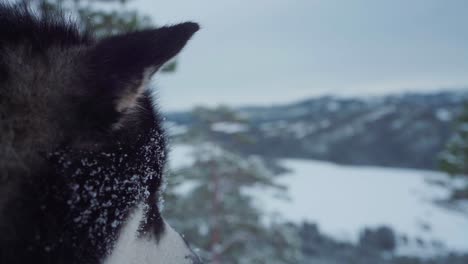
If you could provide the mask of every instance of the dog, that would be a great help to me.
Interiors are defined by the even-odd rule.
[[[162,120],[151,92],[147,89],[150,78],[168,61],[180,51],[199,28],[198,24],[190,22],[116,35],[98,40],[90,33],[59,15],[38,15],[24,6],[0,3],[0,262],[7,264],[26,263],[71,264],[75,263],[98,264],[186,264],[200,263],[198,258],[180,235],[165,222],[160,213],[160,204],[164,169],[167,152]]]

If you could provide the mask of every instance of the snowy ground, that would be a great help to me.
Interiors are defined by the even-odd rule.
[[[321,161],[290,159],[285,159],[280,162],[292,171],[279,177],[277,181],[289,187],[289,200],[283,200],[275,198],[273,193],[255,189],[252,193],[257,199],[258,205],[269,212],[278,212],[282,218],[296,222],[307,220],[318,223],[321,231],[339,239],[355,241],[363,228],[384,225],[392,227],[397,233],[406,235],[411,243],[400,247],[400,253],[419,254],[437,253],[443,250],[439,244],[443,244],[446,249],[460,251],[468,251],[468,216],[437,206],[433,201],[444,197],[448,194],[445,189],[428,183],[429,179],[445,179],[445,175],[439,172],[404,169],[372,167],[343,166]],[[188,146],[174,146],[171,154],[170,165],[174,167],[190,164],[191,160],[190,153],[192,148]],[[415,242],[418,238],[425,241],[425,246],[416,246]]]

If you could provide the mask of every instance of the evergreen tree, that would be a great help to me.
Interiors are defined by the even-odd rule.
[[[231,129],[236,126],[245,128],[249,127],[249,120],[236,113],[226,106],[219,106],[215,108],[197,107],[192,111],[190,127],[187,132],[175,138],[179,142],[184,142],[188,143],[208,141],[220,143],[222,148],[233,150],[241,150],[255,143],[255,139],[249,131],[228,131],[229,129],[225,131],[216,125],[223,125],[232,126]]]
[[[166,200],[170,201],[171,207],[165,208],[163,213],[172,225],[191,241],[195,241],[201,256],[210,263],[300,263],[301,254],[300,238],[295,227],[269,217],[258,207],[252,195],[253,187],[257,190],[274,191],[284,195],[286,190],[275,183],[275,177],[267,167],[261,158],[252,156],[248,157],[227,150],[222,146],[213,143],[213,137],[217,136],[216,132],[212,130],[214,124],[224,123],[241,124],[245,121],[232,111],[224,106],[213,110],[205,108],[196,108],[193,113],[195,121],[182,142],[193,145],[193,164],[175,170],[168,178],[168,187],[166,191]],[[229,134],[235,142],[239,140],[238,134]]]
[[[447,145],[445,151],[441,155],[440,161],[441,165],[441,169],[445,171],[451,175],[458,178],[465,178],[468,182],[468,103],[467,103],[458,121],[455,135],[454,135]],[[453,191],[452,198],[455,200],[468,199],[468,184],[463,187],[459,187]]]
[[[149,16],[140,14],[137,10],[128,10],[127,3],[131,0],[96,0],[92,1],[88,0],[20,0],[21,3],[34,9],[41,15],[48,15],[58,13],[64,13],[75,18],[80,25],[90,31],[98,37],[102,37],[152,27],[153,25],[151,18]],[[175,60],[165,65],[161,70],[163,72],[175,72],[177,64]],[[108,5],[112,5],[112,8],[103,9],[103,4]]]
[[[297,263],[301,256],[297,230],[293,227],[267,218],[257,206],[249,193],[250,187],[260,188],[266,191],[272,188],[279,190],[285,190],[273,183],[273,177],[259,158],[251,157],[246,158],[227,151],[211,143],[202,143],[194,147],[194,164],[177,170],[169,178],[166,200],[170,200],[171,207],[164,209],[164,215],[172,225],[191,241],[196,241],[196,245],[200,250],[199,254],[206,260],[212,263]]]

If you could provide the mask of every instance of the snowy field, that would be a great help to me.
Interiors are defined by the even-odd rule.
[[[448,177],[439,172],[403,169],[372,167],[345,166],[319,161],[290,159],[285,159],[280,162],[292,171],[278,177],[277,181],[289,188],[289,200],[276,198],[274,193],[254,188],[251,192],[256,198],[259,207],[271,213],[276,211],[282,219],[298,222],[305,220],[318,223],[321,231],[338,239],[356,241],[361,230],[366,227],[374,227],[385,225],[392,227],[399,235],[405,235],[410,243],[399,247],[400,253],[409,254],[421,254],[440,253],[445,250],[468,251],[468,216],[437,206],[433,201],[447,196],[446,190],[427,181],[437,179],[444,179]],[[170,166],[175,167],[191,164],[191,146],[174,146],[171,152]],[[425,241],[424,246],[416,245],[417,238]]]

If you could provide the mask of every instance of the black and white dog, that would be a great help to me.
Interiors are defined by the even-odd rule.
[[[59,17],[38,17],[24,7],[13,7],[7,4],[0,4],[0,264],[46,263],[55,264],[138,264],[171,264],[198,263],[199,261],[180,236],[165,223],[160,214],[159,203],[166,154],[164,133],[152,98],[146,88],[149,78],[166,62],[176,55],[199,28],[194,22],[128,33],[98,40]]]

